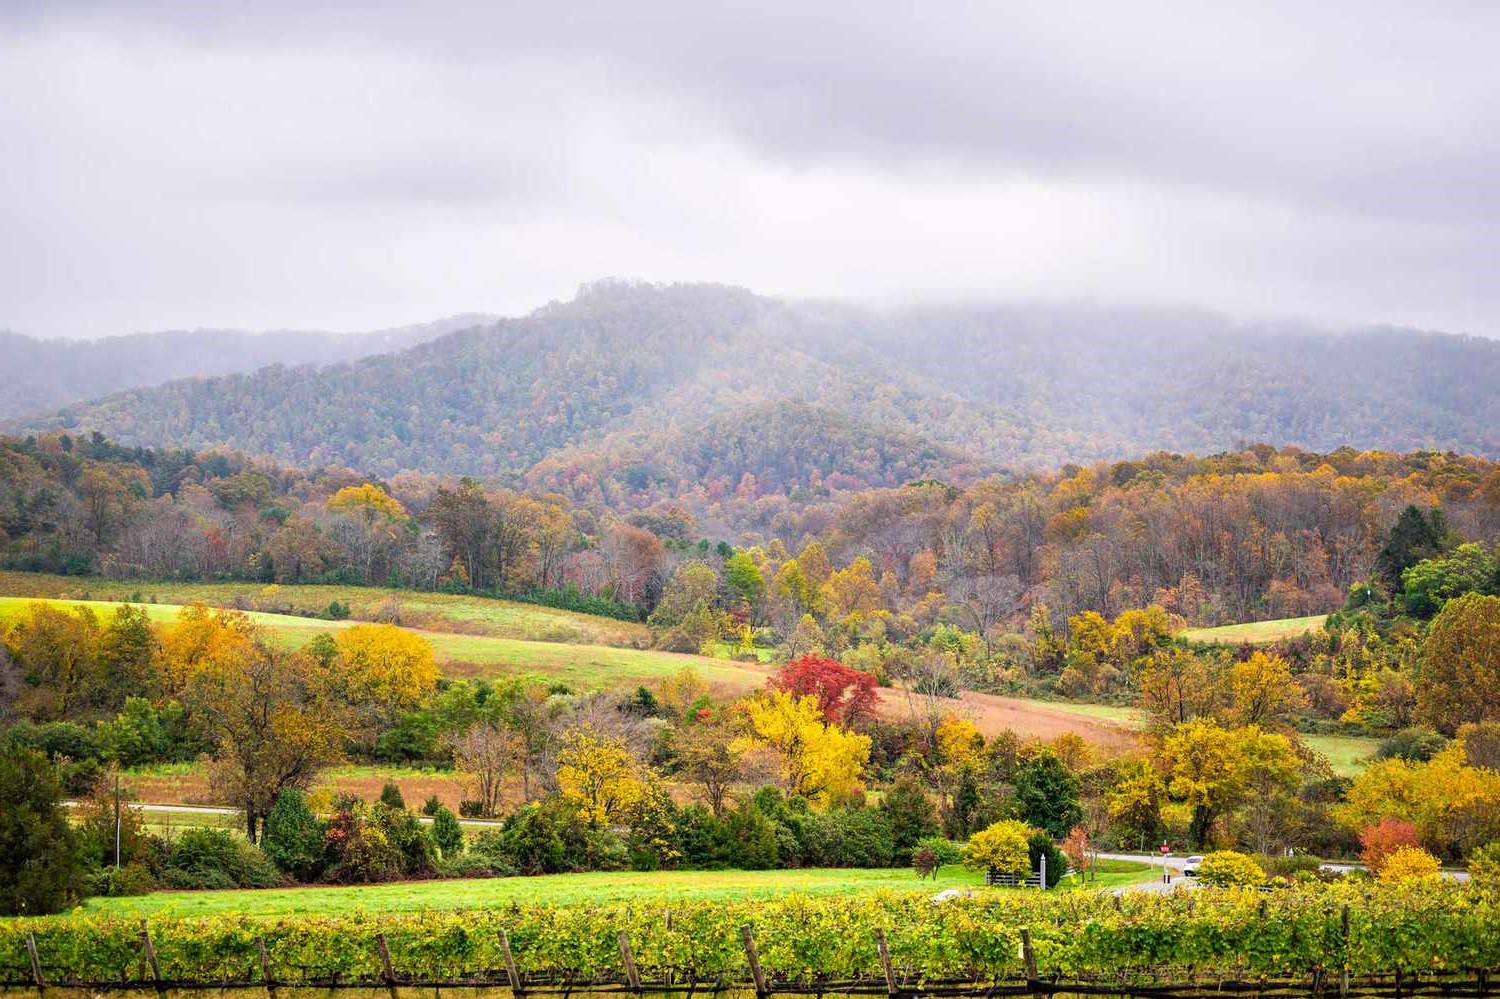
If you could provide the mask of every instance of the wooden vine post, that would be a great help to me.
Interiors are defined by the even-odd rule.
[[[262,978],[263,983],[269,995],[274,999],[276,994],[275,983],[271,971],[267,949],[263,938],[257,938],[257,948]]]
[[[759,959],[752,927],[746,923],[742,928],[742,939],[757,996],[762,998],[770,994]]]
[[[45,981],[43,976],[34,934],[28,932],[25,939],[26,947],[30,962],[34,984],[39,991],[45,989]]]
[[[874,932],[878,951],[881,961],[887,988],[887,994],[891,996],[898,996],[899,990],[890,955],[887,938],[883,928],[876,928]]]
[[[1339,992],[1341,999],[1345,999],[1349,992],[1349,956],[1348,952],[1350,932],[1350,920],[1349,909],[1347,905],[1342,907],[1341,919],[1341,966]]]
[[[383,979],[389,991],[391,999],[397,999],[396,977],[394,973],[384,932],[376,934],[375,940],[378,954],[381,961]]]
[[[641,982],[627,932],[621,929],[617,935],[619,949],[626,974],[628,984],[632,992],[640,993],[641,989]]]
[[[141,927],[141,941],[143,954],[149,967],[152,981],[160,992],[162,983],[159,963],[146,921],[142,920]]]
[[[1022,927],[1020,931],[1022,946],[1022,952],[1025,974],[1028,986],[1033,994],[1037,994],[1039,990],[1036,987],[1038,980],[1037,967],[1029,928]]]
[[[523,994],[522,984],[518,969],[513,957],[507,931],[500,930],[500,945],[508,982],[514,996],[519,996]]]

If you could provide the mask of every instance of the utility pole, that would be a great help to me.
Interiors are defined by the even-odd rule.
[[[115,865],[118,873],[121,867],[121,810],[120,787],[119,766],[117,761],[114,768],[114,801],[115,823],[115,850],[116,854]]]

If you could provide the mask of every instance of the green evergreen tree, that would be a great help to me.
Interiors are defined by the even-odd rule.
[[[324,843],[327,826],[313,814],[301,792],[294,789],[283,790],[265,820],[262,846],[266,854],[279,869],[300,881],[307,882],[317,879],[324,867]]]
[[[1044,830],[1055,839],[1063,838],[1083,818],[1080,806],[1078,782],[1057,757],[1049,752],[1043,752],[1022,763],[1016,771],[1014,796],[1020,817],[1030,824]]]
[[[397,784],[387,782],[383,787],[379,799],[380,803],[384,804],[391,808],[401,810],[406,808],[403,796]]]
[[[904,776],[887,792],[880,806],[886,815],[891,828],[893,847],[897,858],[905,862],[921,840],[936,833],[938,829],[934,804],[915,779]]]
[[[433,820],[431,829],[433,838],[445,859],[459,855],[464,850],[464,835],[457,816],[447,807],[440,805],[432,814]]]
[[[82,896],[83,868],[77,835],[68,820],[61,804],[62,790],[54,768],[41,753],[6,748],[0,755],[0,915],[39,915],[59,912],[71,906]]]

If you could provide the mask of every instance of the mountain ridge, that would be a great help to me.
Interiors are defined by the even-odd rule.
[[[784,491],[891,484],[904,477],[970,477],[1002,468],[1108,460],[1159,450],[1208,454],[1263,439],[1326,452],[1342,446],[1406,451],[1431,448],[1500,455],[1500,342],[1387,328],[1328,333],[1290,324],[1238,324],[1208,312],[1061,306],[961,306],[878,311],[837,303],[783,301],[725,285],[658,285],[605,281],[527,314],[449,333],[405,350],[322,367],[279,367],[125,391],[24,425],[29,429],[98,430],[124,443],[236,448],[293,463],[341,464],[381,477],[407,470],[484,476],[634,507],[751,474],[762,489]],[[733,461],[715,460],[713,442],[732,438]]]

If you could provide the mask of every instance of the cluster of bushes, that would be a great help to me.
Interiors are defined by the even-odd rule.
[[[21,720],[7,727],[0,738],[0,752],[38,751],[59,765],[59,776],[68,795],[86,795],[97,782],[105,766],[111,762],[127,767],[156,763],[186,762],[195,759],[206,750],[201,734],[194,732],[182,705],[173,699],[159,706],[144,698],[129,696],[115,718],[88,724],[72,721],[33,722]]]

